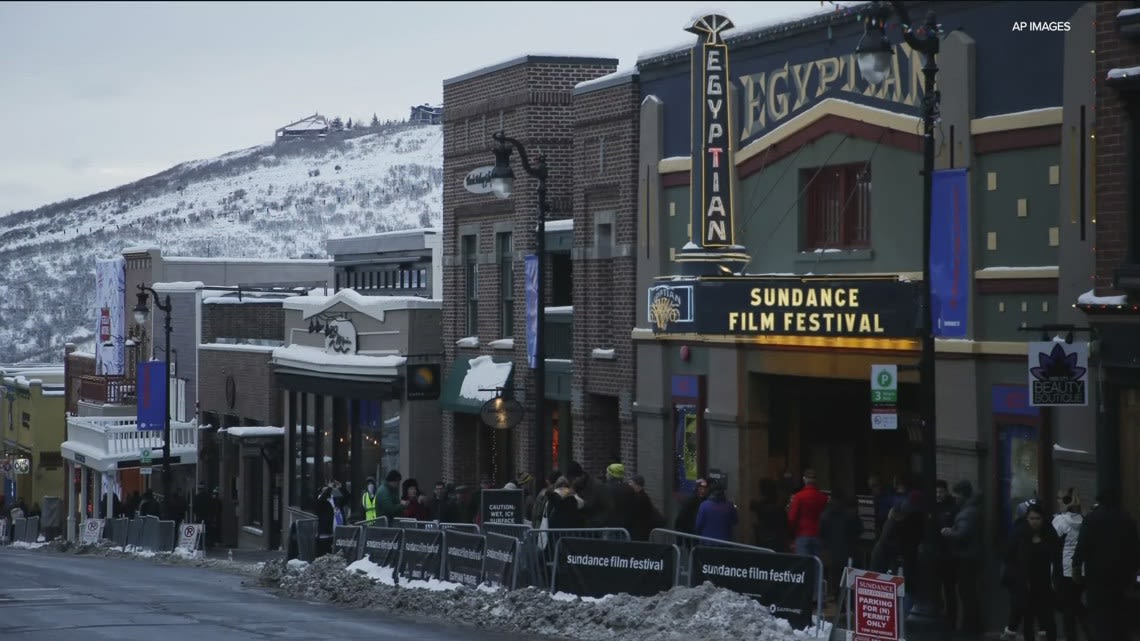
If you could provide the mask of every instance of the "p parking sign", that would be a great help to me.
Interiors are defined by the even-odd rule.
[[[897,410],[898,396],[898,366],[893,364],[876,364],[871,367],[870,385],[871,389],[871,421],[873,430],[898,430]]]

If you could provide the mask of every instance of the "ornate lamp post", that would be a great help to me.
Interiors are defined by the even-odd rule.
[[[513,190],[514,173],[511,164],[511,155],[516,149],[526,173],[537,179],[538,211],[535,242],[535,255],[538,266],[536,293],[536,314],[534,336],[535,343],[533,368],[535,389],[533,438],[534,444],[534,478],[543,479],[546,475],[546,462],[548,455],[546,444],[545,379],[545,281],[543,270],[546,256],[545,222],[548,211],[546,180],[549,174],[544,155],[538,155],[536,164],[532,165],[522,143],[499,132],[492,135],[497,144],[494,150],[496,161],[491,177],[492,188],[496,196],[503,200],[511,197]]]
[[[949,639],[948,626],[941,616],[937,600],[934,556],[940,537],[936,522],[931,516],[936,484],[936,385],[935,343],[930,262],[933,201],[932,192],[935,155],[934,132],[939,113],[940,96],[935,84],[938,69],[936,59],[940,49],[940,29],[933,11],[928,13],[922,26],[912,27],[908,13],[901,1],[887,3],[875,3],[865,17],[865,32],[856,50],[856,58],[861,74],[868,83],[876,85],[884,81],[891,71],[894,49],[886,34],[885,25],[893,12],[898,18],[906,44],[922,55],[924,86],[922,108],[923,138],[923,286],[921,292],[921,354],[918,368],[920,376],[920,409],[922,436],[922,489],[925,513],[925,539],[921,553],[915,592],[915,603],[907,622],[908,639]]]

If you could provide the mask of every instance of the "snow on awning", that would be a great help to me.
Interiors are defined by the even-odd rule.
[[[398,375],[397,369],[405,364],[407,358],[400,356],[369,356],[357,354],[331,354],[319,348],[297,345],[275,348],[272,353],[272,361],[274,365],[333,374],[347,374],[388,377]]]
[[[1127,304],[1127,296],[1123,295],[1111,296],[1099,296],[1095,295],[1095,290],[1089,290],[1078,296],[1078,305],[1122,305]]]
[[[512,370],[513,363],[509,362],[499,363],[494,362],[491,356],[485,355],[473,358],[469,362],[469,368],[463,380],[459,393],[460,397],[478,401],[485,402],[495,398],[497,389],[505,387]]]
[[[281,427],[267,426],[247,426],[245,427],[233,427],[221,429],[217,432],[227,434],[232,437],[239,438],[266,437],[283,436],[285,432],[285,428]]]

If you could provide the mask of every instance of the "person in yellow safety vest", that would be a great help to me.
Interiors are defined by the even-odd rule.
[[[366,491],[362,496],[362,504],[365,521],[371,521],[377,519],[378,515],[377,510],[377,490],[374,478],[370,477],[366,480],[367,487]]]

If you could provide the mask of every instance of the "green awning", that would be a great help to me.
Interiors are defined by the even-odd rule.
[[[473,414],[479,414],[485,402],[495,397],[494,388],[504,388],[504,394],[513,395],[513,362],[509,360],[496,361],[490,355],[477,357],[457,357],[444,380],[440,400],[440,407],[445,411]]]

